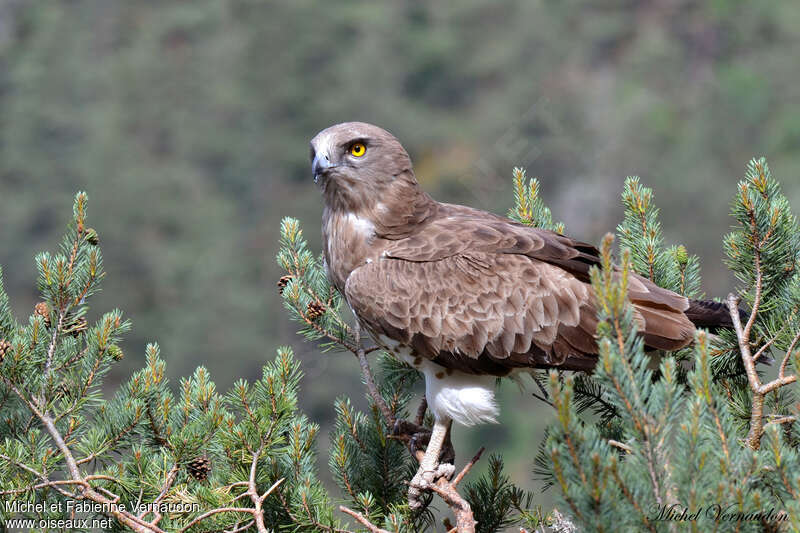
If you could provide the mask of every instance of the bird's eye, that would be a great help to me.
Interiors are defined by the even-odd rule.
[[[356,157],[362,157],[366,151],[366,147],[363,143],[357,142],[350,146],[349,150],[350,154]]]

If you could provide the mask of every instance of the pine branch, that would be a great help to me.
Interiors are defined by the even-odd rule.
[[[250,387],[242,383],[226,399],[218,395],[206,371],[201,366],[191,378],[182,380],[178,402],[168,388],[157,345],[147,345],[147,367],[135,373],[110,401],[100,394],[102,378],[122,355],[118,337],[131,327],[118,310],[106,314],[91,328],[85,321],[86,301],[96,290],[102,275],[96,232],[85,230],[85,194],[76,196],[75,216],[62,245],[63,255],[38,255],[39,287],[43,297],[26,327],[13,325],[5,292],[0,289],[0,366],[0,401],[8,418],[0,445],[0,494],[13,500],[31,495],[53,504],[81,498],[101,505],[93,514],[110,517],[131,531],[156,533],[193,530],[240,531],[249,528],[264,532],[271,528],[299,524],[281,511],[283,503],[306,511],[314,524],[338,531],[327,496],[314,476],[314,455],[312,445],[318,428],[297,413],[297,389],[301,374],[291,352],[283,348],[265,368],[263,378]],[[198,507],[189,512],[164,512],[162,508],[183,502]],[[205,483],[233,478],[225,491],[212,490]],[[244,474],[246,491],[238,496],[229,493],[240,481]],[[251,450],[247,473],[242,472],[241,463],[246,450]],[[278,498],[279,487],[290,479],[292,487]],[[250,520],[230,516],[246,515]]]
[[[516,166],[512,172],[515,197],[515,206],[508,211],[508,217],[525,225],[546,229],[559,233],[564,233],[564,224],[560,222],[553,222],[551,210],[545,205],[540,196],[540,182],[535,177],[526,182],[526,170]]]
[[[661,227],[658,217],[659,210],[654,203],[652,190],[641,185],[639,177],[633,176],[626,179],[622,195],[622,200],[625,207],[624,220],[617,228],[621,249],[629,250],[633,268],[637,273],[649,279],[660,286],[690,297],[699,297],[700,287],[700,277],[699,260],[696,256],[688,254],[686,248],[681,245],[665,248]]]
[[[758,314],[761,294],[761,284],[757,281],[754,305],[747,323],[743,328],[739,314],[739,298],[732,294],[728,296],[727,303],[739,342],[741,355],[747,374],[749,384],[753,394],[751,407],[750,428],[747,438],[748,445],[755,450],[759,449],[764,426],[764,399],[767,394],[798,380],[796,375],[785,376],[786,367],[789,360],[794,354],[793,350],[800,339],[800,330],[796,335],[779,368],[779,374],[777,378],[767,383],[763,383],[755,368],[755,357],[751,354],[750,343],[750,332]],[[759,264],[756,260],[756,268],[759,269]],[[756,280],[761,280],[760,273]],[[770,342],[775,342],[773,338]]]
[[[355,519],[365,527],[372,533],[392,533],[384,529],[378,527],[373,524],[365,517],[360,513],[354,511],[344,506],[339,506],[339,510],[344,513],[349,515]]]

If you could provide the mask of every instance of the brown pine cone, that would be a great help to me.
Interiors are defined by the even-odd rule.
[[[70,398],[71,396],[71,392],[68,386],[67,385],[62,383],[57,389],[60,395],[66,398]]]
[[[76,319],[74,323],[69,327],[67,331],[72,334],[72,336],[76,338],[84,331],[88,328],[88,322],[85,317],[81,317]]]
[[[211,461],[204,455],[191,460],[186,466],[188,472],[195,480],[200,481],[206,480],[211,470]]]
[[[326,311],[326,307],[320,302],[315,301],[309,303],[307,307],[307,316],[311,321],[315,320],[323,315]]]
[[[51,325],[50,314],[50,310],[49,305],[45,302],[40,302],[35,305],[34,312],[37,315],[43,317],[45,325],[48,329]]]
[[[292,276],[288,275],[284,275],[278,280],[277,285],[280,294],[283,294],[283,292],[285,288],[292,279]]]
[[[12,346],[10,342],[8,342],[5,338],[1,338],[3,339],[0,339],[0,362],[2,362],[6,354],[10,351]]]

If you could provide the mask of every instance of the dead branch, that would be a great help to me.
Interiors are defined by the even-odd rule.
[[[485,447],[481,447],[478,451],[453,480],[451,484],[455,487],[460,483],[462,479],[466,476],[474,465],[480,459],[482,455],[485,450]]]
[[[609,444],[622,450],[626,452],[627,453],[633,453],[633,449],[629,446],[628,445],[621,442],[613,439],[609,439],[608,442]]]
[[[193,520],[186,526],[184,528],[180,529],[178,533],[182,533],[186,531],[201,521],[211,516],[222,513],[227,512],[233,512],[248,513],[252,514],[252,509],[235,507],[227,507],[223,508],[219,508],[211,510],[197,517]]]
[[[763,409],[766,395],[771,392],[796,381],[798,376],[785,374],[787,365],[800,338],[800,331],[794,338],[779,368],[779,374],[777,378],[765,384],[761,382],[761,378],[755,370],[756,358],[752,353],[750,346],[750,335],[759,310],[762,288],[760,263],[756,257],[756,290],[753,307],[747,322],[743,328],[740,318],[738,304],[741,299],[730,293],[726,301],[735,330],[742,359],[752,394],[750,427],[746,440],[749,447],[755,450],[759,449],[761,439],[765,425]],[[758,357],[762,354],[767,346],[773,343],[776,338],[772,337],[757,353]]]
[[[459,494],[454,486],[444,478],[440,478],[434,484],[430,485],[431,490],[438,494],[446,504],[450,507],[456,518],[456,529],[458,533],[475,533],[476,523],[469,503]]]
[[[390,532],[377,526],[373,524],[363,515],[344,506],[339,506],[340,511],[351,516],[365,527],[372,533],[390,533]]]

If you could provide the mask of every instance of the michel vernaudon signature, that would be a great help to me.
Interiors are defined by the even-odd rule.
[[[693,510],[688,507],[678,503],[658,505],[654,503],[650,508],[649,519],[653,521],[684,521],[688,522],[702,520],[712,520],[718,522],[726,521],[735,522],[775,522],[788,521],[788,514],[784,511],[777,511],[773,508],[766,510],[741,511],[736,504],[725,505],[719,504],[712,504],[704,506],[700,506]]]

